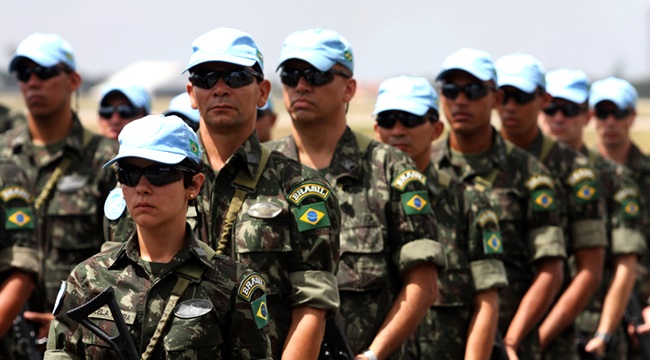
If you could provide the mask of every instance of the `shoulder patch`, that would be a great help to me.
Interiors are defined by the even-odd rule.
[[[0,190],[0,197],[5,203],[13,199],[19,199],[24,201],[27,203],[31,203],[34,199],[33,194],[29,191],[23,187],[19,186],[10,186],[4,188]]]
[[[555,184],[554,180],[549,176],[544,174],[539,174],[531,176],[526,182],[525,185],[531,191],[541,186],[547,186],[550,188],[554,188]]]
[[[485,227],[485,225],[491,222],[498,224],[499,220],[498,216],[495,211],[491,209],[487,209],[482,211],[481,211],[477,217],[477,222],[481,227]]]
[[[544,211],[555,210],[556,206],[554,198],[554,194],[551,190],[547,189],[540,189],[542,190],[537,190],[532,193],[531,199],[533,202],[533,211],[537,212]]]
[[[238,295],[245,300],[250,302],[252,295],[257,288],[265,292],[266,290],[266,282],[258,273],[254,273],[247,276],[240,284],[238,291]]]
[[[328,212],[324,202],[319,202],[317,203],[311,204],[299,207],[293,209],[294,214],[297,221],[297,225],[300,232],[331,226]]]
[[[640,195],[638,188],[630,186],[627,186],[620,189],[616,192],[614,196],[614,200],[619,203],[624,203],[622,202],[626,199],[637,199]]]
[[[417,181],[424,185],[426,184],[426,178],[423,174],[418,171],[413,169],[409,169],[402,172],[396,177],[394,179],[391,185],[394,188],[398,190],[403,191],[410,182]]]
[[[327,200],[330,194],[330,189],[329,189],[323,185],[315,183],[306,183],[300,185],[296,188],[290,192],[290,194],[286,197],[288,201],[292,202],[293,204],[298,205],[306,198],[314,196],[321,198],[323,200]]]
[[[12,207],[6,209],[6,213],[5,230],[13,230],[34,229],[34,216],[33,211],[31,207]]]
[[[251,303],[251,308],[256,324],[257,328],[260,329],[267,325],[269,320],[269,316],[266,297],[266,294],[265,294],[256,300]]]
[[[571,173],[567,179],[568,184],[573,187],[581,182],[586,181],[595,181],[596,177],[595,173],[592,169],[588,168],[578,168]]]
[[[106,217],[110,220],[117,220],[123,213],[126,207],[126,203],[121,188],[115,188],[110,192],[105,201],[104,208],[104,212]]]
[[[61,281],[61,285],[59,291],[57,295],[53,309],[52,314],[56,316],[60,311],[62,306],[63,300],[65,297],[67,289],[67,281]]]
[[[401,201],[405,211],[406,215],[424,214],[428,214],[432,212],[432,210],[428,195],[428,191],[424,190],[416,191],[408,192],[401,194]]]
[[[629,219],[633,219],[639,217],[640,207],[636,199],[627,199],[623,201],[621,205],[623,209],[624,214],[624,218]]]
[[[598,194],[597,193],[596,186],[593,180],[589,180],[584,183],[573,187],[576,198],[577,196],[578,203],[586,203],[596,199]]]
[[[502,241],[501,236],[501,231],[483,231],[483,241],[484,253],[489,255],[490,254],[499,254],[503,253]]]

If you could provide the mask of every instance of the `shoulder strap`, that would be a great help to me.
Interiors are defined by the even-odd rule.
[[[373,140],[372,137],[369,136],[365,134],[361,133],[357,131],[353,131],[353,135],[354,134],[360,149],[361,149],[363,153],[368,147]]]
[[[258,182],[262,174],[271,153],[271,151],[263,145],[261,145],[262,152],[259,165],[256,173],[254,177],[250,176],[243,171],[238,171],[237,175],[232,185],[235,187],[235,192],[229,206],[220,237],[216,252],[218,254],[223,254],[228,245],[230,232],[238,213],[240,210],[247,194],[255,191]]]
[[[546,159],[550,153],[552,149],[555,144],[555,141],[548,136],[543,136],[543,140],[542,147],[539,157],[540,162],[545,162]]]

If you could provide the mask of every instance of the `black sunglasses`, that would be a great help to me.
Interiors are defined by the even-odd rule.
[[[137,185],[142,175],[144,175],[151,184],[155,186],[162,186],[181,180],[183,177],[183,172],[193,173],[194,171],[188,168],[176,165],[168,165],[164,164],[160,165],[154,165],[143,168],[127,164],[125,165],[119,165],[116,172],[118,181],[125,186],[133,187]]]
[[[544,113],[550,116],[553,116],[559,111],[568,117],[578,116],[581,112],[585,110],[583,106],[577,104],[571,103],[566,103],[562,105],[552,102],[548,107],[543,110]]]
[[[21,82],[28,82],[32,74],[36,75],[40,80],[46,80],[54,77],[59,75],[63,70],[60,66],[56,65],[51,67],[44,67],[40,66],[28,67],[16,70],[16,78]]]
[[[225,84],[232,88],[238,88],[249,85],[257,78],[260,82],[264,78],[262,74],[249,69],[242,69],[240,70],[213,71],[200,73],[194,73],[189,77],[189,81],[195,86],[205,89],[210,89],[214,87],[220,79],[224,79]]]
[[[537,94],[537,91],[530,93],[525,92],[518,89],[512,89],[506,90],[502,88],[503,94],[502,104],[507,104],[508,100],[512,98],[517,104],[521,105],[529,103],[534,100]]]
[[[125,105],[111,106],[101,106],[99,110],[99,116],[104,119],[110,119],[116,111],[121,118],[131,118],[136,117],[139,113],[138,109],[130,105],[123,104]]]
[[[487,95],[489,91],[493,88],[480,83],[471,83],[464,86],[459,86],[455,84],[451,83],[444,83],[441,88],[442,95],[448,98],[453,100],[457,99],[461,92],[466,96],[468,100],[476,100],[481,98]]]
[[[405,128],[414,128],[423,124],[428,120],[435,121],[437,120],[437,117],[428,115],[423,116],[419,116],[408,112],[402,111],[384,111],[377,114],[376,121],[378,126],[384,128],[389,129],[394,127],[398,120]]]
[[[309,68],[302,70],[286,68],[283,68],[280,74],[281,83],[291,87],[296,87],[301,77],[304,77],[308,84],[312,86],[321,86],[330,83],[334,78],[334,74],[339,75],[347,79],[351,78],[351,75],[340,70],[332,69],[325,71]]]
[[[606,120],[611,114],[617,120],[621,120],[627,117],[631,114],[631,110],[629,109],[620,110],[606,109],[600,107],[596,107],[595,110],[595,114],[596,118],[603,121]]]

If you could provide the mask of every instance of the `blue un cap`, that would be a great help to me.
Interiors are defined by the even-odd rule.
[[[100,105],[105,105],[104,102],[109,94],[116,92],[123,94],[131,104],[133,106],[137,108],[141,108],[145,110],[147,114],[151,112],[151,98],[149,93],[145,87],[137,84],[118,82],[109,82],[102,87],[100,98]]]
[[[280,56],[278,70],[286,60],[296,59],[305,61],[321,71],[326,71],[330,69],[337,63],[343,65],[353,73],[354,71],[354,62],[352,49],[350,44],[343,36],[332,30],[318,28],[295,32],[289,35],[284,41]]]
[[[169,104],[169,108],[165,111],[164,115],[168,116],[171,115],[175,115],[179,114],[187,118],[193,122],[197,124],[200,122],[200,113],[198,109],[192,108],[191,103],[191,98],[187,92],[184,92],[171,99]]]
[[[553,97],[567,100],[577,104],[582,104],[587,101],[589,94],[589,87],[587,75],[582,70],[562,69],[558,69],[548,72],[546,75],[546,91]]]
[[[187,158],[196,164],[200,164],[201,152],[197,135],[183,120],[176,116],[150,115],[131,122],[125,126],[119,135],[119,151],[116,157],[105,163],[104,168],[121,159],[131,157],[147,159],[152,161],[171,165],[180,163]]]
[[[602,101],[611,101],[617,106],[620,111],[629,108],[636,109],[636,102],[638,95],[634,87],[628,81],[614,77],[608,77],[608,78],[594,82],[591,87],[589,98],[589,104],[592,108]]]
[[[384,111],[395,110],[403,111],[419,116],[423,116],[431,109],[435,109],[438,113],[438,95],[431,85],[425,78],[406,76],[400,76],[384,80],[379,87],[379,92],[373,113],[375,115]]]
[[[188,64],[183,73],[200,64],[207,62],[223,62],[230,63],[246,67],[251,67],[257,63],[262,71],[264,70],[263,56],[258,46],[249,34],[236,29],[228,28],[217,28],[196,38],[192,44],[192,53]]]
[[[497,83],[497,87],[512,86],[526,93],[533,93],[539,87],[546,88],[545,77],[545,72],[542,64],[533,56],[521,53],[517,53],[504,56],[498,59],[495,64],[498,79]]]
[[[468,48],[464,48],[455,52],[446,58],[443,62],[441,71],[435,80],[441,80],[449,72],[455,70],[462,70],[483,81],[487,81],[491,80],[497,83],[497,75],[490,55],[485,51]]]
[[[72,70],[76,70],[76,66],[72,46],[57,34],[35,33],[25,38],[18,46],[9,66],[9,72],[16,70],[16,66],[22,58],[26,58],[34,62],[43,67],[51,67],[56,65],[62,63]]]

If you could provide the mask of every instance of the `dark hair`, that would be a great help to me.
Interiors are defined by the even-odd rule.
[[[430,108],[424,115],[424,117],[428,119],[433,123],[433,122],[437,122],[439,119],[439,115],[438,111],[434,108]]]
[[[187,158],[176,165],[192,170],[190,171],[183,171],[183,180],[184,188],[188,188],[192,185],[193,181],[193,176],[198,173],[203,171],[205,168],[205,166],[201,160],[198,164]]]

